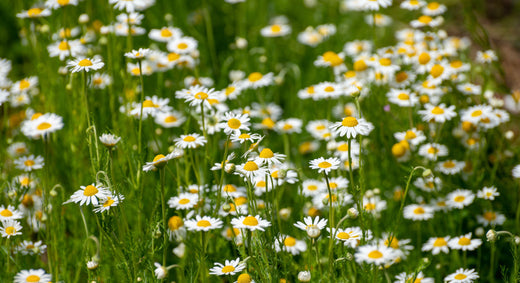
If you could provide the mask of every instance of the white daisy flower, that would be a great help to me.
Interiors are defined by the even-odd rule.
[[[407,90],[393,89],[392,88],[388,94],[387,92],[387,97],[389,101],[390,102],[402,107],[412,107],[418,104],[419,100],[415,93],[413,93]]]
[[[289,25],[283,24],[275,24],[264,27],[260,31],[261,35],[265,37],[279,37],[287,35],[291,33],[291,28]]]
[[[25,240],[16,248],[15,253],[20,253],[24,255],[41,255],[45,253],[47,246],[41,243],[43,242],[41,241],[34,242]]]
[[[415,221],[422,221],[432,219],[434,215],[434,209],[431,207],[426,205],[416,204],[412,204],[404,207],[403,214],[405,219],[409,219]]]
[[[247,267],[245,263],[246,262],[240,262],[240,258],[238,258],[234,260],[225,260],[225,263],[223,264],[217,262],[214,267],[209,270],[209,274],[212,275],[218,275],[216,276],[225,275],[236,275],[234,274],[239,273],[242,271]]]
[[[440,144],[434,143],[428,143],[419,147],[418,154],[430,160],[436,161],[438,157],[443,157],[448,155],[448,148],[445,146]]]
[[[378,266],[388,264],[395,259],[395,250],[391,248],[384,246],[369,245],[365,245],[359,247],[355,255],[355,259],[359,264],[366,263],[370,264],[374,264]]]
[[[249,74],[247,78],[241,81],[240,82],[241,86],[247,89],[248,88],[256,89],[262,87],[268,86],[273,84],[274,80],[274,76],[271,72],[264,75],[262,73],[258,72],[254,72],[250,74]]]
[[[100,198],[100,201],[98,205],[95,205],[95,209],[93,211],[96,213],[102,213],[109,210],[113,207],[116,207],[123,199],[124,201],[124,196],[122,195],[114,195],[110,194],[110,195],[104,198]]]
[[[0,221],[11,220],[21,219],[23,216],[22,212],[16,210],[14,206],[9,205],[6,207],[3,205],[1,205],[0,208]]]
[[[446,196],[447,201],[447,205],[454,208],[461,209],[471,204],[476,196],[469,190],[461,189],[457,189]]]
[[[157,262],[155,262],[154,265],[156,267],[154,271],[154,273],[157,279],[164,279],[166,276],[168,272],[168,270],[163,266]]]
[[[41,269],[31,269],[29,270],[23,270],[17,273],[14,278],[14,283],[27,283],[31,282],[40,283],[46,283],[51,281],[52,279],[52,275],[46,273],[45,270]]]
[[[417,272],[419,273],[414,273],[408,274],[405,272],[399,273],[401,274],[396,275],[394,283],[408,283],[412,282],[423,283],[433,283],[436,281],[432,278],[426,278],[422,271]]]
[[[207,143],[207,141],[204,136],[199,135],[201,134],[194,133],[193,134],[183,135],[182,135],[174,140],[175,144],[175,146],[179,148],[184,149],[188,148],[193,149],[203,146]]]
[[[197,205],[198,201],[199,203],[199,198],[198,194],[186,193],[180,193],[179,195],[171,198],[167,202],[170,208],[178,209],[179,210],[183,210],[190,209]]]
[[[447,108],[445,104],[441,104],[437,106],[428,103],[424,105],[425,110],[420,110],[417,112],[423,116],[423,121],[430,122],[444,123],[446,121],[450,120],[457,115],[455,111],[455,106],[452,105]]]
[[[428,239],[428,240],[423,246],[421,250],[424,252],[427,251],[431,251],[432,254],[435,255],[439,254],[441,252],[448,254],[449,252],[449,248],[448,243],[450,239],[450,235],[445,237],[433,237]]]
[[[168,42],[176,39],[181,37],[182,36],[182,32],[179,28],[173,27],[164,27],[160,29],[151,29],[148,35],[150,39],[160,42]]]
[[[236,168],[235,174],[244,176],[244,178],[248,178],[253,179],[257,177],[264,177],[267,173],[267,171],[263,164],[259,163],[259,161],[253,160],[249,160],[243,164],[237,165]]]
[[[1,220],[2,226],[0,226],[0,233],[5,239],[5,237],[9,239],[10,237],[18,235],[22,235],[22,232],[19,231],[23,228],[18,221],[11,219],[9,219],[5,220]]]
[[[222,220],[221,220],[217,218],[213,218],[208,216],[203,216],[197,215],[196,214],[195,219],[189,219],[185,221],[185,225],[188,231],[202,231],[206,232],[212,230],[222,228],[223,224]]]
[[[312,179],[308,179],[303,182],[302,185],[303,190],[302,191],[303,195],[309,197],[313,197],[326,191],[326,186],[323,182],[316,180]]]
[[[42,115],[41,115],[35,119],[24,122],[21,129],[24,134],[28,137],[35,138],[48,135],[49,134],[59,130],[63,128],[64,124],[63,123],[63,118],[57,114],[51,113],[47,113]]]
[[[149,171],[156,170],[165,166],[169,160],[180,157],[183,154],[181,150],[177,149],[170,153],[165,156],[166,155],[160,154],[156,155],[152,161],[153,162],[147,162],[143,167],[143,171],[147,172]]]
[[[498,60],[498,58],[496,54],[493,50],[488,50],[486,51],[477,51],[476,61],[480,63],[490,63]]]
[[[19,18],[33,18],[46,17],[51,15],[51,11],[48,9],[46,9],[38,7],[34,7],[28,10],[24,10],[17,14],[15,15]]]
[[[219,127],[222,128],[227,135],[230,135],[234,133],[239,133],[242,131],[249,131],[250,122],[249,121],[250,119],[248,114],[236,114],[232,112],[226,112],[223,118],[223,122],[219,123]]]
[[[492,186],[490,187],[484,187],[480,190],[477,193],[477,197],[480,198],[488,200],[494,200],[495,198],[496,197],[500,195],[496,187]]]
[[[279,235],[274,241],[274,247],[277,252],[281,252],[282,251],[290,253],[294,256],[295,256],[306,251],[307,249],[307,245],[305,241],[296,239],[296,238],[286,235]]]
[[[329,231],[329,237],[333,236],[336,241],[341,243],[345,246],[347,246],[351,248],[355,248],[360,244],[361,240],[363,237],[363,232],[360,227],[349,227],[344,229],[340,228],[336,229],[334,227],[331,232],[329,228],[326,229]]]
[[[244,143],[246,141],[253,143],[258,140],[262,138],[261,137],[259,134],[253,133],[247,133],[235,132],[231,134],[231,141],[234,142]]]
[[[103,73],[94,73],[91,80],[91,86],[96,89],[104,89],[108,86],[112,84],[112,79],[110,75]]]
[[[334,170],[338,169],[341,162],[338,158],[328,158],[326,159],[322,157],[318,158],[310,161],[310,168],[313,169],[317,169],[319,174],[320,173],[324,172],[326,174],[330,174],[331,171]]]
[[[469,234],[461,235],[463,236],[453,237],[448,243],[449,247],[452,249],[467,251],[467,250],[471,251],[476,249],[482,244],[482,240],[478,239],[472,239],[472,233],[467,233]]]
[[[436,167],[438,171],[447,175],[452,175],[460,173],[462,171],[466,164],[467,163],[463,161],[451,160],[447,160],[445,161],[439,162]]]
[[[170,111],[166,112],[160,112],[155,115],[155,123],[156,123],[165,128],[179,127],[180,126],[186,121],[186,119],[180,112],[174,111]]]
[[[449,275],[444,278],[444,282],[449,283],[471,283],[478,279],[479,277],[478,273],[473,269],[468,269],[460,268],[456,270],[456,272]]]
[[[135,49],[130,52],[127,52],[123,55],[126,57],[132,59],[138,59],[140,60],[144,58],[150,54],[151,52],[152,51],[148,48],[138,48],[140,49],[136,50]]]
[[[247,229],[251,231],[259,230],[261,231],[265,231],[265,227],[266,228],[272,225],[269,221],[263,219],[258,215],[254,216],[250,215],[246,216],[239,216],[238,218],[234,218],[231,220],[231,224],[234,228],[241,229]]]
[[[99,204],[99,200],[107,198],[110,194],[109,190],[105,188],[100,185],[91,184],[86,186],[80,186],[81,189],[76,191],[70,198],[70,199],[63,204],[74,202],[75,203],[79,203],[80,206],[92,204],[95,206]]]
[[[167,45],[167,49],[169,52],[173,52],[177,54],[186,55],[191,53],[197,50],[198,44],[197,40],[196,40],[192,37],[187,36],[183,36],[170,41],[169,41]]]
[[[108,148],[113,148],[121,139],[121,137],[116,136],[112,134],[103,133],[99,138],[100,142],[105,146]]]
[[[331,125],[331,130],[337,135],[341,137],[346,136],[347,139],[355,138],[358,135],[367,136],[374,128],[373,123],[368,122],[363,118],[358,119],[352,116],[349,116],[344,118],[341,122],[336,122],[332,127]]]
[[[314,219],[310,216],[308,216],[304,218],[303,222],[298,221],[298,222],[294,224],[294,226],[304,231],[308,231],[309,228],[314,227],[319,228],[317,229],[322,230],[326,227],[328,220],[324,218],[319,219],[321,218],[317,215]]]
[[[101,69],[104,65],[104,63],[98,58],[75,58],[77,59],[69,60],[69,62],[68,60],[67,67],[71,68],[71,72],[73,73],[83,71],[88,72],[91,70],[96,70]]]
[[[15,160],[14,163],[16,166],[16,168],[22,170],[26,172],[30,172],[34,170],[42,169],[44,165],[44,160],[42,156],[37,156],[31,155],[29,156],[21,157]]]

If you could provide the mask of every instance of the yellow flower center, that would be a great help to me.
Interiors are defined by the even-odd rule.
[[[242,196],[242,197],[235,198],[234,201],[237,206],[239,206],[247,203],[247,198]]]
[[[177,121],[177,118],[174,116],[171,115],[167,116],[164,120],[164,122],[169,123],[173,123]]]
[[[318,167],[323,168],[329,168],[333,165],[332,164],[326,161],[322,161],[324,162],[320,162],[318,165]]]
[[[40,15],[43,10],[44,9],[38,8],[32,8],[27,11],[27,15],[30,17],[35,17],[39,15]]]
[[[4,217],[8,217],[13,216],[13,214],[10,210],[6,209],[5,209],[1,211],[0,214],[0,215]]]
[[[274,157],[274,153],[269,148],[265,148],[260,152],[259,156],[260,158],[264,158],[266,159]]]
[[[222,269],[222,273],[229,273],[235,271],[235,268],[233,266],[227,265],[228,266],[224,266]]]
[[[10,227],[6,227],[5,230],[6,234],[11,235],[15,234],[16,233],[16,229],[12,226],[8,226]]]
[[[273,33],[279,33],[281,30],[281,26],[279,25],[275,25],[277,24],[273,25],[272,24],[271,28],[270,28]]]
[[[459,245],[466,246],[471,244],[471,240],[465,237],[463,237],[459,239],[458,243]]]
[[[168,221],[168,226],[169,230],[174,231],[178,229],[183,226],[183,219],[178,216],[172,216]]]
[[[26,160],[24,163],[25,166],[30,167],[34,166],[35,164],[36,163],[32,160]]]
[[[436,78],[443,74],[444,70],[444,67],[438,64],[436,64],[431,68],[430,73],[432,76],[432,77]]]
[[[443,163],[443,167],[448,168],[453,168],[455,167],[455,163],[452,161],[447,161]]]
[[[227,123],[230,128],[235,130],[240,128],[241,124],[241,121],[240,120],[235,118],[230,118],[232,119],[229,119]]]
[[[422,207],[418,207],[414,209],[413,212],[415,214],[424,214],[425,212],[425,211]]]
[[[451,61],[450,66],[454,68],[458,68],[462,67],[463,64],[462,61],[458,60],[456,60],[452,62]]]
[[[345,117],[342,121],[342,125],[345,127],[354,127],[358,125],[358,121],[355,117],[349,116],[350,117]]]
[[[249,161],[243,166],[244,170],[252,172],[253,171],[255,171],[259,169],[258,165],[253,161]]]
[[[177,46],[177,48],[183,50],[189,47],[188,46],[186,43],[179,43]]]
[[[243,273],[245,274],[242,274],[238,277],[237,282],[238,283],[248,283],[252,282],[252,280],[249,274]]]
[[[196,140],[195,137],[191,136],[186,136],[183,140],[186,142],[194,142]]]
[[[173,53],[169,53],[167,57],[168,57],[168,59],[170,62],[178,60],[181,56],[180,54],[175,53],[171,52]]]
[[[173,35],[171,31],[169,29],[165,28],[161,29],[161,31],[160,35],[163,37],[171,37]]]
[[[91,66],[93,65],[92,61],[88,59],[82,59],[82,60],[78,62],[78,65],[82,67],[86,67]]]
[[[414,132],[410,130],[409,129],[406,133],[404,138],[407,140],[411,140],[417,137],[415,133],[416,132]]]
[[[207,220],[200,220],[197,222],[197,226],[200,227],[210,227],[211,225],[211,223]]]
[[[199,92],[195,94],[195,98],[197,99],[204,100],[208,98],[208,94],[204,92]]]
[[[437,10],[440,6],[441,5],[437,2],[432,2],[428,4],[427,7],[428,9],[433,10]]]
[[[347,240],[351,238],[349,237],[351,237],[349,233],[343,232],[341,232],[337,234],[336,237],[343,240]]]
[[[366,70],[368,67],[364,60],[358,60],[354,62],[353,66],[355,71],[358,72]]]
[[[456,275],[453,277],[457,280],[462,280],[467,278],[467,275],[460,273]]]
[[[159,160],[163,158],[165,158],[165,156],[161,154],[157,155],[154,157],[153,162],[157,162]]]
[[[376,206],[375,203],[368,203],[364,205],[364,209],[369,211],[374,210],[375,210]]]
[[[383,255],[380,251],[376,250],[372,250],[374,251],[371,251],[368,255],[369,258],[374,259],[378,259],[383,257]]]
[[[465,199],[465,197],[463,196],[456,196],[454,199],[455,202],[463,202]]]
[[[109,207],[116,201],[110,197],[108,197],[108,199],[103,203],[103,207]]]
[[[421,65],[423,65],[427,64],[430,60],[431,58],[429,54],[425,52],[424,52],[419,55],[418,60]]]
[[[442,247],[447,245],[447,243],[445,239],[441,237],[437,238],[436,238],[433,244],[434,247]]]
[[[188,199],[184,198],[179,200],[179,204],[185,205],[183,204],[187,204],[191,201]]]
[[[98,193],[98,189],[94,186],[93,185],[89,185],[85,187],[83,194],[88,197],[93,196]]]
[[[38,130],[44,130],[48,129],[52,126],[51,124],[46,122],[41,122],[43,123],[40,123],[37,127]]]
[[[275,125],[274,121],[270,118],[268,117],[262,120],[262,125],[268,128],[268,129],[272,129]]]
[[[69,46],[70,47],[67,41],[61,41],[59,45],[58,44],[58,49],[62,51],[64,51],[69,50]]]
[[[226,88],[225,92],[226,96],[230,95],[232,93],[236,90],[236,88],[232,86],[230,86]]]
[[[328,86],[324,88],[324,91],[327,92],[333,92],[335,90],[334,87],[330,86]]]
[[[409,95],[405,93],[400,93],[397,97],[398,99],[403,100],[409,100]]]
[[[488,212],[490,211],[483,213],[483,218],[487,220],[488,221],[492,221],[496,219],[496,213],[492,212]]]
[[[244,133],[240,135],[239,138],[240,139],[247,139],[251,137],[249,134],[245,133]]]
[[[314,191],[318,189],[318,186],[314,185],[309,185],[308,187],[307,185],[307,190],[312,191]]]
[[[251,73],[248,77],[248,79],[250,82],[254,82],[258,81],[263,78],[263,75],[261,73],[257,72],[255,72]]]
[[[26,277],[26,282],[40,282],[40,277],[36,275],[28,275],[30,276]]]
[[[439,115],[444,113],[444,110],[438,106],[435,106],[431,111],[432,114]]]
[[[397,73],[395,76],[395,81],[399,83],[403,82],[404,81],[408,78],[408,74],[405,72],[404,71]]]
[[[339,151],[345,152],[349,150],[347,149],[349,148],[347,143],[344,143],[340,145],[337,148],[338,152]]]
[[[19,83],[19,88],[20,90],[24,90],[30,87],[30,82],[24,79],[22,79]]]
[[[243,221],[243,224],[247,226],[257,226],[259,224],[257,219],[255,217],[251,216],[247,216]]]
[[[397,238],[393,237],[391,242],[390,245],[391,248],[398,249],[399,247],[399,242]],[[389,246],[389,242],[388,239],[386,239],[384,244],[385,246]]]
[[[481,116],[483,112],[481,111],[483,110],[476,110],[472,112],[471,115],[473,117],[477,117]]]
[[[424,15],[423,15],[419,17],[418,20],[420,22],[424,24],[428,24],[429,23],[433,20],[430,16]]]
[[[286,237],[284,241],[284,245],[287,246],[291,247],[296,245],[296,241],[295,238],[291,237]]]
[[[20,180],[20,184],[24,187],[28,186],[30,182],[30,179],[26,177],[25,177]]]
[[[329,63],[332,67],[335,67],[340,65],[343,63],[343,59],[337,54],[336,53],[331,51],[327,51],[322,56],[324,61]]]
[[[236,187],[234,185],[228,184],[224,186],[223,190],[226,192],[236,192]]]
[[[390,59],[388,58],[381,58],[379,61],[379,63],[383,66],[390,66],[392,63]]]

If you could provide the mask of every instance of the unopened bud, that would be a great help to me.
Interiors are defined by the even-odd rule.
[[[520,244],[520,237],[519,236],[515,236],[514,239],[515,244],[518,245]]]
[[[80,24],[84,24],[88,23],[90,19],[88,14],[81,14],[78,19],[78,21]]]
[[[289,218],[291,214],[291,209],[287,208],[284,208],[279,211],[279,215],[282,220],[287,221]]]
[[[224,204],[222,207],[223,211],[227,213],[228,212],[231,210],[231,206],[228,204]]]
[[[433,173],[431,169],[427,169],[425,170],[424,170],[422,174],[423,178],[426,178],[432,175],[433,175]]]
[[[347,214],[349,218],[354,219],[358,217],[359,213],[357,209],[353,207],[348,209]]]
[[[234,173],[236,168],[235,164],[231,163],[227,163],[225,166],[225,172],[229,174],[230,174]]]
[[[313,225],[306,229],[307,235],[311,238],[316,238],[320,236],[321,235],[321,231],[317,226]]]
[[[298,274],[298,280],[301,282],[309,282],[311,279],[311,275],[310,271],[300,271]]]
[[[492,230],[489,230],[486,234],[487,241],[491,242],[495,242],[497,238],[497,234],[495,230],[491,229]]]

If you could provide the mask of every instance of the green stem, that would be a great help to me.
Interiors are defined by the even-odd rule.
[[[161,194],[161,205],[162,209],[163,229],[163,261],[161,265],[166,266],[167,251],[168,237],[167,230],[168,230],[166,214],[165,192],[165,171],[164,167],[160,169]]]
[[[331,236],[329,239],[328,253],[329,255],[329,271],[330,279],[334,279],[334,267],[333,269],[334,259],[333,247],[334,239],[333,235],[334,223],[334,214],[333,201],[333,197],[329,182],[328,177],[326,173],[324,173],[325,178],[327,186],[329,196],[328,200],[329,206],[329,224]]]

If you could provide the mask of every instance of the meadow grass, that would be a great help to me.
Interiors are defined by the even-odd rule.
[[[10,25],[2,28],[11,38],[0,59],[0,160],[1,282],[385,282],[517,282],[519,269],[520,219],[518,120],[520,93],[503,84],[500,54],[492,50],[486,32],[478,23],[469,3],[383,0],[269,1],[49,0],[42,4],[24,0],[2,5]],[[448,34],[443,27],[460,23],[460,15],[465,17],[468,38]]]

